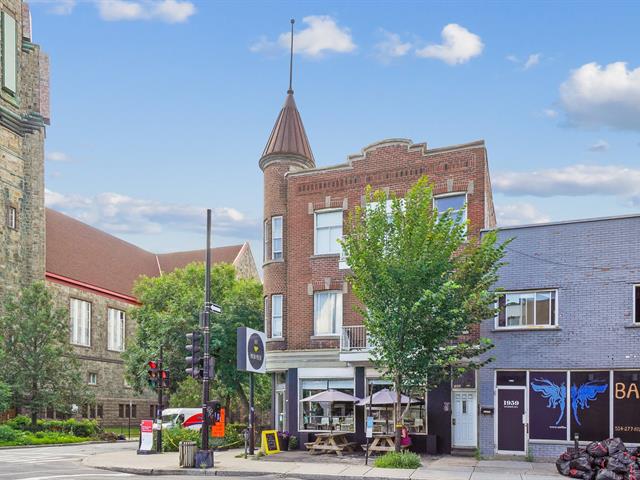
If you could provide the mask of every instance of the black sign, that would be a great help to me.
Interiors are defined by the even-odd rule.
[[[640,443],[640,371],[619,371],[614,373],[613,400],[614,414],[614,437],[620,437],[624,442],[631,443]]]
[[[567,440],[567,403],[568,393],[566,372],[535,372],[531,371],[529,377],[529,408],[530,438],[541,440]]]
[[[254,369],[258,370],[262,368],[264,361],[264,357],[265,349],[264,344],[260,335],[254,333],[250,335],[248,343],[248,356],[249,362]]]
[[[275,451],[279,450],[277,441],[276,432],[267,432],[265,433],[265,437],[267,444],[267,450],[270,451]]]
[[[524,452],[525,443],[524,436],[525,433],[524,428],[523,415],[525,412],[525,393],[524,389],[498,389],[498,450],[502,451],[519,452]]]
[[[595,372],[570,372],[571,421],[571,434],[579,434],[581,441],[595,441],[604,439],[609,437],[609,424],[610,420],[609,411],[610,404],[609,399],[609,371],[599,371]]]

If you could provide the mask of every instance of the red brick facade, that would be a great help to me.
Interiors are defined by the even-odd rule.
[[[481,229],[494,227],[495,217],[491,194],[486,148],[483,141],[435,149],[403,139],[394,139],[380,142],[366,147],[361,154],[350,156],[347,163],[325,168],[307,168],[294,156],[263,157],[261,161],[264,171],[264,211],[267,236],[264,271],[264,290],[268,300],[265,318],[271,319],[270,300],[272,294],[283,294],[283,340],[269,342],[268,349],[286,351],[338,349],[339,337],[314,337],[313,291],[338,290],[343,291],[343,326],[362,324],[362,320],[353,308],[354,298],[345,280],[346,270],[339,268],[339,254],[314,256],[314,212],[325,209],[344,209],[343,226],[347,216],[347,211],[362,203],[365,187],[370,184],[374,189],[385,189],[401,197],[421,176],[426,175],[433,182],[435,196],[456,192],[467,194],[467,215],[470,222],[469,236],[477,237]],[[271,217],[283,215],[283,260],[270,261]],[[265,326],[269,338],[271,326],[269,319]]]

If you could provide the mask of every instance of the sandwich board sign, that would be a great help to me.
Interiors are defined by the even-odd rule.
[[[266,373],[266,335],[262,332],[246,327],[239,327],[237,330],[237,369],[240,371],[255,373]]]
[[[265,454],[269,455],[273,454],[280,453],[280,447],[277,432],[276,430],[263,430],[262,433],[262,446]]]
[[[140,436],[138,454],[143,453],[149,453],[153,448],[153,420],[142,420],[140,427]]]

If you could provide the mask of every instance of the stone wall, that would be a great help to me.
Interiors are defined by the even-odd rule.
[[[238,255],[233,264],[236,270],[238,278],[251,278],[260,281],[260,276],[250,247],[248,243],[245,243]]]

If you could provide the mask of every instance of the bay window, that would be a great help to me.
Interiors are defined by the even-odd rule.
[[[278,260],[283,258],[283,216],[276,216],[272,218],[272,227],[271,231],[272,237],[272,260]]]
[[[314,335],[339,335],[342,324],[342,292],[334,291],[323,291],[314,293]]]

